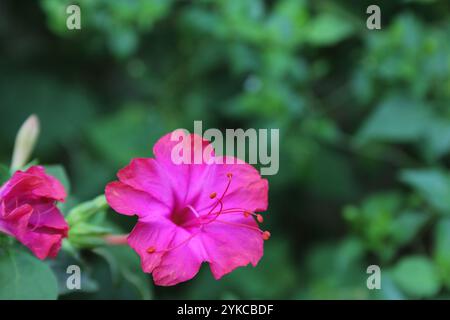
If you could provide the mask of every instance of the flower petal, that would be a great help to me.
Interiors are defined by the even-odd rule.
[[[2,209],[3,215],[1,221],[0,221],[2,226],[1,230],[7,234],[14,236],[22,235],[26,233],[29,219],[32,214],[33,210],[32,206],[28,204],[25,204],[18,207],[12,211],[8,213],[5,212],[3,208]]]
[[[63,201],[67,197],[64,187],[60,181],[54,177],[50,175],[46,174],[44,167],[40,166],[31,166],[25,173],[27,174],[39,176],[45,181],[40,187],[36,189],[33,193],[38,196],[45,197],[59,201]]]
[[[141,265],[144,272],[152,273],[155,284],[163,286],[170,286],[190,279],[196,275],[204,258],[204,252],[202,243],[196,236],[177,226],[167,219],[155,219],[144,223],[139,221],[130,234],[128,239],[129,245],[141,256]]]
[[[12,177],[0,190],[0,195],[3,197],[7,196],[12,197],[23,197],[27,195],[31,195],[39,197],[43,197],[60,201],[64,201],[66,194],[64,188],[60,182],[53,177],[46,174],[44,168],[40,166],[34,166],[25,171],[16,171]]]
[[[203,160],[203,153],[210,144],[210,142],[195,134],[187,134],[180,130],[177,130],[164,136],[158,140],[154,147],[153,151],[157,161],[165,170],[167,178],[173,189],[177,191],[176,194],[178,203],[185,205],[193,202],[195,198],[199,196],[203,187],[202,183],[197,183],[205,180],[213,166],[207,163],[212,159],[213,152]],[[183,159],[188,163],[181,162],[185,151],[187,156]]]
[[[132,160],[129,165],[125,167],[118,172],[118,177],[120,181],[136,189],[137,190],[147,192],[155,198],[171,207],[174,207],[174,196],[166,174],[162,167],[153,159],[149,158],[138,158]]]
[[[55,257],[60,249],[62,239],[67,237],[68,230],[68,226],[59,210],[54,205],[44,204],[33,206],[25,204],[12,211],[2,222],[6,232],[7,233],[17,238],[17,240],[26,246],[40,259],[44,259],[48,257]],[[46,209],[40,213],[39,209]]]
[[[67,236],[67,231],[64,233],[51,233],[43,232],[36,230],[38,231],[26,233],[26,236],[18,237],[18,240],[26,246],[40,259],[51,258],[56,257],[60,249],[62,243],[62,239]]]
[[[168,215],[170,211],[169,207],[149,194],[145,192],[137,190],[119,181],[108,183],[105,190],[105,195],[108,203],[113,209],[119,213],[127,215],[137,215],[140,217],[144,218],[148,216],[163,215]]]
[[[174,237],[178,227],[168,219],[162,218],[148,222],[138,222],[128,237],[128,244],[138,253],[141,258],[141,264],[143,271],[149,273],[153,272],[154,268],[159,265],[161,258],[164,253],[159,252],[167,249]],[[149,248],[154,248],[155,252],[151,253],[148,252]]]
[[[32,204],[33,208],[33,213],[29,220],[29,224],[34,228],[41,228],[63,230],[68,230],[68,226],[63,216],[59,210],[54,204],[53,202],[47,201],[48,202],[42,201],[38,203]]]
[[[217,218],[217,220],[204,226],[202,234],[202,242],[208,254],[208,259],[211,271],[215,279],[219,279],[224,275],[241,266],[245,266],[250,263],[255,267],[263,255],[263,240],[260,231],[256,230],[258,227],[253,218],[249,217],[246,218],[241,215],[225,214]],[[242,226],[248,226],[248,228]]]
[[[152,271],[153,279],[156,285],[165,286],[170,286],[192,279],[198,272],[202,263],[205,259],[203,245],[198,237],[194,236],[190,240],[186,242],[186,234],[177,232],[172,244],[178,247],[170,251],[163,256],[160,264]],[[182,244],[178,246],[177,245],[177,244]]]
[[[255,168],[241,160],[231,157],[224,157],[220,160],[224,163],[213,165],[208,175],[203,184],[203,191],[197,201],[196,207],[200,213],[206,213],[216,201],[215,199],[211,200],[210,197],[211,192],[215,192],[219,198],[225,191],[229,182],[228,174],[231,174],[231,181],[229,187],[223,200],[223,209],[236,208],[240,208],[250,212],[258,212],[267,210],[268,204],[268,180],[262,179],[259,173]]]

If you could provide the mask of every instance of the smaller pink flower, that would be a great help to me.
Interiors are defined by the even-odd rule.
[[[25,171],[17,171],[0,189],[0,231],[14,237],[19,241],[30,249],[39,259],[43,259],[56,256],[61,246],[62,239],[67,237],[68,230],[68,226],[61,213],[56,205],[56,201],[64,201],[66,194],[64,188],[60,182],[55,178],[46,174],[44,168],[40,166],[34,166]]]

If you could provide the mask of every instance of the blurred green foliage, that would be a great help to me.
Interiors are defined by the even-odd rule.
[[[42,134],[36,153],[42,163],[62,163],[68,170],[71,186],[70,203],[75,204],[101,194],[106,182],[113,180],[116,171],[134,157],[152,156],[151,147],[161,135],[176,128],[192,128],[194,120],[204,120],[204,128],[280,128],[280,172],[270,178],[270,206],[265,222],[273,235],[266,245],[264,258],[256,268],[242,268],[218,281],[214,280],[205,266],[191,282],[168,288],[152,287],[149,277],[141,272],[136,255],[128,248],[100,248],[79,256],[65,253],[50,265],[57,274],[61,298],[176,298],[377,299],[448,298],[450,290],[450,72],[450,3],[446,1],[385,1],[381,3],[382,29],[371,31],[366,28],[366,8],[372,1],[229,0],[168,1],[164,0],[80,0],[82,30],[67,31],[65,7],[73,1],[51,0],[24,2],[5,0],[0,5],[0,162],[9,162],[16,130],[30,113],[36,113],[42,121]],[[83,263],[83,292],[64,291],[64,264]],[[380,265],[382,273],[382,290],[368,290],[366,268],[372,264]],[[133,220],[108,211],[104,218],[125,232],[131,231]],[[43,297],[51,298],[55,293],[42,292]],[[17,259],[30,259],[23,252]]]

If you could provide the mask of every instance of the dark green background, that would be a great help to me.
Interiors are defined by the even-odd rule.
[[[280,128],[280,172],[270,177],[270,205],[264,223],[273,235],[266,244],[264,257],[257,268],[242,268],[216,282],[206,267],[192,281],[170,288],[153,288],[151,282],[133,281],[133,274],[140,274],[134,253],[123,248],[114,270],[91,252],[85,252],[90,278],[87,292],[72,294],[61,291],[61,298],[266,298],[289,299],[340,298],[448,298],[450,286],[450,78],[450,1],[377,1],[382,13],[382,29],[371,31],[366,28],[366,8],[375,1],[313,1],[291,0],[273,1],[251,0],[183,1],[153,0],[77,1],[81,8],[82,31],[67,31],[65,7],[72,1],[25,1],[3,0],[0,4],[0,161],[9,162],[16,130],[29,114],[36,113],[42,122],[42,134],[34,155],[43,163],[62,163],[69,173],[73,202],[87,200],[103,192],[104,187],[132,157],[152,156],[151,147],[160,136],[176,128],[193,129],[193,120],[203,120],[205,128]],[[382,290],[368,291],[366,268],[371,264],[380,265],[382,273]],[[107,216],[127,233],[135,220],[109,212]]]

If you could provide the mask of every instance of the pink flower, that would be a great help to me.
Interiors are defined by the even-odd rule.
[[[225,157],[215,157],[210,143],[196,135],[182,135],[182,139],[192,146],[193,154],[208,147],[211,152],[211,160],[223,160],[224,164],[174,164],[171,157],[172,150],[180,141],[171,141],[171,133],[161,138],[155,145],[153,150],[155,158],[133,159],[130,164],[118,172],[119,180],[108,184],[106,188],[106,197],[108,202],[115,211],[125,215],[138,215],[138,222],[128,237],[128,243],[140,256],[143,270],[148,273],[152,273],[154,281],[157,285],[168,286],[189,280],[195,276],[203,262],[208,262],[213,276],[218,279],[238,267],[250,264],[256,266],[263,254],[263,240],[268,239],[271,234],[267,231],[262,231],[253,217],[262,223],[262,216],[254,212],[265,211],[268,205],[268,184],[251,165],[234,158],[235,164],[225,164]]]
[[[22,171],[16,171],[10,180],[5,183],[0,189],[0,231],[12,236],[26,246],[40,259],[44,259],[47,257],[55,257],[60,249],[62,239],[67,237],[68,230],[68,226],[59,210],[56,206],[56,201],[63,201],[66,196],[64,188],[60,182],[53,177],[46,174],[44,168],[39,166],[33,166],[24,172]]]

